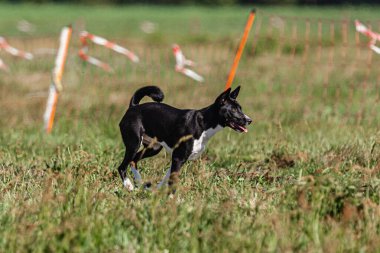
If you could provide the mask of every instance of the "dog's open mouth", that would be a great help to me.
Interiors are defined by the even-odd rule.
[[[243,132],[247,133],[248,132],[247,128],[244,128],[246,127],[233,122],[228,122],[228,126],[234,130],[238,132]]]

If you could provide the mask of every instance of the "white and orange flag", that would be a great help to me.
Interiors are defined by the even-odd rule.
[[[101,37],[91,34],[86,31],[82,31],[80,34],[80,40],[82,44],[82,48],[80,49],[78,54],[81,59],[94,65],[99,67],[108,72],[110,72],[114,69],[108,64],[88,55],[88,45],[87,40],[91,41],[95,44],[100,45],[112,50],[125,56],[135,63],[139,62],[139,59],[136,54],[127,49],[126,48],[116,44]]]
[[[174,44],[172,47],[173,51],[176,61],[175,70],[178,72],[182,73],[187,76],[199,82],[203,82],[204,80],[205,79],[194,71],[188,68],[185,67],[188,66],[194,66],[195,64],[193,61],[186,59],[180,48],[177,44]]]
[[[72,30],[71,26],[67,26],[62,29],[60,37],[60,43],[55,63],[55,66],[52,72],[52,82],[49,89],[49,94],[44,115],[44,128],[47,133],[50,133],[52,129],[55,115],[58,98],[59,92],[62,91],[62,86],[61,82],[63,74],[65,62],[66,62],[67,55],[70,38],[71,38]]]
[[[369,47],[378,54],[380,54],[380,48],[375,45],[377,41],[380,41],[380,34],[378,33],[373,32],[372,30],[368,28],[363,24],[357,20],[355,20],[355,24],[356,30],[371,39],[369,43]]]

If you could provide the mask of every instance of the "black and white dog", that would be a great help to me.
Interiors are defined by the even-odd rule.
[[[230,88],[219,95],[213,104],[205,108],[198,110],[194,110],[188,109],[184,110],[175,108],[159,102],[163,100],[164,96],[163,92],[156,86],[146,86],[136,91],[131,99],[129,107],[127,111],[119,124],[124,144],[126,149],[124,158],[118,170],[124,185],[131,191],[134,187],[126,174],[128,165],[130,165],[134,178],[136,184],[141,184],[141,177],[137,169],[137,164],[139,160],[156,155],[160,152],[163,146],[172,156],[172,160],[171,167],[168,171],[164,179],[157,185],[160,187],[165,184],[172,185],[177,180],[179,171],[182,165],[188,160],[193,160],[199,157],[204,150],[207,142],[214,134],[227,126],[238,132],[247,132],[246,126],[253,122],[248,116],[243,113],[240,105],[236,100],[240,90],[240,86],[231,92]],[[148,96],[157,102],[138,104],[144,96]],[[142,150],[138,152],[141,145],[145,146]]]

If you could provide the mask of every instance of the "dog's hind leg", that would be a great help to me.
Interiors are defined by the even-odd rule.
[[[134,189],[133,185],[129,179],[126,174],[126,168],[129,164],[130,158],[128,151],[126,149],[124,158],[122,162],[118,168],[118,171],[124,186],[128,188],[128,190],[132,190]]]
[[[144,149],[138,152],[133,160],[132,164],[134,164],[135,166],[132,165],[131,168],[132,172],[134,176],[134,180],[137,185],[141,185],[142,183],[142,179],[137,167],[137,165],[138,161],[142,160],[142,159],[150,157],[155,155],[159,153],[162,149],[161,145],[160,147],[156,148],[158,149],[152,148]],[[149,182],[145,183],[145,188],[149,188],[151,184],[152,183]]]
[[[118,168],[118,171],[123,182],[123,185],[129,189],[129,190],[133,190],[134,188],[132,183],[128,177],[127,178],[126,172],[127,167],[133,160],[135,156],[140,145],[140,141],[141,139],[138,134],[134,133],[135,132],[126,133],[122,132],[123,140],[126,148],[124,158],[122,162]]]
[[[143,139],[144,148],[136,154],[133,160],[131,168],[132,172],[134,176],[134,180],[137,185],[141,185],[142,183],[142,179],[137,167],[137,163],[141,160],[146,158],[151,157],[157,154],[162,150],[162,146],[158,143],[153,143],[150,141],[154,140],[148,137],[147,140],[145,135]],[[148,188],[150,184],[149,182],[145,184],[147,188]]]
[[[129,190],[133,190],[134,188],[133,184],[127,176],[126,173],[126,169],[129,165],[132,160],[132,155],[130,155],[131,153],[127,150],[126,150],[124,158],[122,162],[118,168],[118,171],[121,178],[124,186]]]

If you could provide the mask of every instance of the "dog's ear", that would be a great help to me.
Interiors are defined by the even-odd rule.
[[[240,86],[237,87],[237,88],[230,93],[230,98],[235,99],[236,99],[240,91]]]
[[[229,88],[226,90],[217,97],[216,102],[221,104],[225,102],[228,98],[230,96],[231,88]]]

